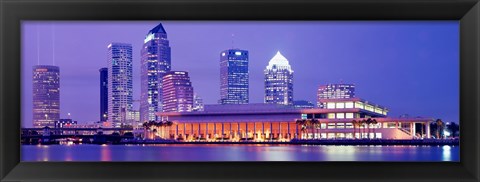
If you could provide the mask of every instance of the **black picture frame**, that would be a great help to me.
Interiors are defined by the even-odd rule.
[[[479,146],[479,90],[480,6],[477,0],[317,0],[143,0],[94,0],[0,0],[1,31],[0,68],[0,181],[161,181],[317,181],[322,180],[337,181],[479,181]],[[460,119],[461,123],[460,162],[209,162],[41,162],[20,162],[20,117],[21,105],[20,98],[21,34],[20,27],[22,20],[261,20],[456,20],[460,21]]]

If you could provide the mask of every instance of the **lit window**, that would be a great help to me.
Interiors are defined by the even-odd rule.
[[[330,102],[328,103],[327,104],[327,109],[334,109],[335,107],[335,103],[331,102]]]
[[[354,114],[352,113],[346,113],[345,118],[354,118]]]
[[[345,108],[345,103],[341,102],[337,103],[336,104],[336,108],[339,109],[340,108],[341,109]]]
[[[343,113],[336,113],[336,118],[339,119],[344,119],[345,118],[345,114]]]
[[[335,113],[328,113],[328,116],[326,116],[330,119],[334,119],[335,117]]]
[[[353,108],[354,105],[353,102],[346,102],[345,104],[345,108]]]

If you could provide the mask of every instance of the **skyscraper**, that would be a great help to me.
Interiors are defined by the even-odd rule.
[[[194,93],[194,100],[193,107],[193,111],[204,111],[204,105],[203,100],[199,95]]]
[[[60,118],[60,71],[58,66],[44,65],[38,65],[33,67],[33,126],[37,128],[41,128],[47,126],[54,129],[55,124]]]
[[[346,84],[340,83],[342,84],[331,84],[323,85],[319,86],[317,94],[317,107],[323,108],[322,101],[321,103],[320,99],[340,99],[351,98],[355,97],[355,85],[353,84]]]
[[[132,77],[132,45],[124,43],[111,43],[108,47],[108,116],[108,121],[112,122],[113,127],[119,127],[123,124],[126,124],[127,116],[127,112],[132,111],[133,101],[132,95],[133,90]]]
[[[148,32],[144,41],[144,44],[141,51],[141,87],[140,110],[140,116],[141,122],[154,121],[158,120],[155,113],[162,110],[162,79],[165,74],[171,70],[171,49],[167,38],[167,34],[161,23]]]
[[[193,89],[192,84],[189,77],[188,72],[182,71],[171,71],[166,74],[163,78],[163,93],[162,97],[163,103],[163,112],[191,112],[193,109]]]
[[[290,66],[288,60],[278,51],[275,56],[270,60],[268,65],[264,71],[265,77],[265,95],[264,102],[267,103],[289,105],[293,105],[293,71]]]
[[[100,74],[100,120],[98,121],[103,121],[103,122],[107,121],[108,115],[108,68],[102,68],[99,70]]]
[[[249,61],[248,56],[248,50],[233,49],[229,49],[221,52],[220,59],[220,97],[219,104],[245,104],[249,103],[249,74],[248,65]]]

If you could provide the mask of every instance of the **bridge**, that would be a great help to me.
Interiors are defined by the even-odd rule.
[[[58,139],[75,139],[77,140],[82,139],[82,143],[117,143],[124,139],[130,139],[134,138],[133,132],[132,134],[124,135],[128,132],[132,132],[135,130],[131,128],[21,128],[21,140],[23,144],[39,144],[37,143],[49,144],[54,143],[58,141]],[[118,134],[103,134],[104,131],[118,132]],[[84,134],[89,132],[95,134]]]

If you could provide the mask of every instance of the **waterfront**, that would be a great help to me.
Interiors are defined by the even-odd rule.
[[[459,156],[460,150],[459,146],[359,146],[336,146],[314,145],[288,145],[246,144],[242,145],[228,144],[168,144],[146,145],[83,145],[21,145],[21,161],[136,161],[151,162],[174,161],[288,161],[389,161],[416,162],[420,161],[427,162],[433,161],[437,162],[444,161],[459,161]]]

